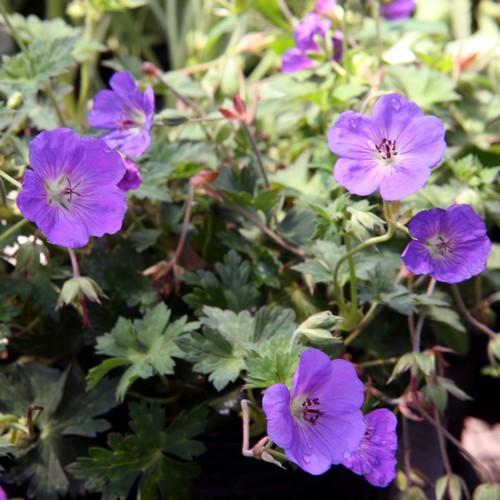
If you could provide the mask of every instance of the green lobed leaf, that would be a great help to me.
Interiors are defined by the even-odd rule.
[[[108,448],[91,448],[89,458],[81,458],[69,468],[74,475],[82,479],[90,490],[102,493],[102,499],[128,499],[133,486],[137,482],[139,495],[143,498],[178,499],[190,499],[190,482],[197,474],[197,467],[183,460],[190,460],[204,452],[205,448],[201,443],[193,438],[203,432],[206,426],[207,408],[202,406],[195,407],[188,411],[181,412],[171,424],[165,428],[165,416],[160,404],[146,405],[132,402],[129,407],[130,419],[130,427],[133,433],[128,435],[110,434],[108,438]]]
[[[186,358],[194,363],[193,370],[207,374],[219,392],[230,382],[235,381],[246,366],[245,362],[251,352],[256,352],[262,357],[277,350],[287,348],[291,337],[297,326],[294,321],[295,316],[292,310],[275,307],[262,307],[253,317],[247,309],[237,314],[233,311],[205,306],[203,310],[204,316],[200,319],[204,327],[204,335],[194,334],[183,339],[181,346],[186,353]]]
[[[128,366],[127,370],[121,376],[116,392],[116,397],[122,401],[130,385],[138,378],[146,379],[158,375],[165,375],[173,373],[175,364],[173,357],[183,358],[184,354],[177,344],[178,338],[198,328],[198,323],[188,323],[185,317],[170,323],[171,311],[167,307],[162,303],[147,311],[142,319],[132,321],[120,318],[111,332],[97,338],[96,353],[111,357],[111,360],[107,360],[91,370],[87,376],[89,388],[93,387],[110,371],[117,367]]]

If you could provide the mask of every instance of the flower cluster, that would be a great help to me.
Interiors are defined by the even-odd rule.
[[[304,470],[315,475],[324,473],[333,465],[342,464],[364,477],[374,486],[386,486],[395,478],[397,440],[395,416],[388,410],[376,410],[363,417],[361,410],[364,398],[364,387],[351,363],[340,359],[332,360],[318,349],[310,348],[303,352],[293,379],[291,392],[285,384],[277,384],[270,387],[264,392],[263,405],[267,420],[267,429],[270,439],[284,450],[288,458]]]
[[[398,94],[386,94],[375,103],[371,117],[351,111],[343,112],[327,134],[329,149],[339,157],[334,168],[334,178],[350,192],[357,195],[368,195],[378,191],[384,200],[396,201],[419,191],[429,179],[432,169],[438,165],[443,158],[446,148],[444,125],[437,117],[423,114],[417,104]],[[491,246],[484,222],[469,205],[454,205],[445,210],[438,208],[420,212],[409,222],[409,232],[413,239],[401,256],[408,270],[416,274],[427,274],[441,282],[458,283],[484,271]]]
[[[96,128],[105,128],[108,132],[101,138],[83,137],[71,130],[63,128],[41,133],[33,139],[30,145],[30,161],[31,169],[26,172],[22,185],[22,190],[17,199],[18,207],[25,218],[35,223],[51,243],[71,248],[85,246],[91,237],[117,233],[121,228],[127,208],[125,191],[137,188],[141,182],[140,172],[137,166],[128,156],[137,157],[145,152],[151,141],[150,133],[154,111],[154,98],[151,87],[142,95],[129,73],[116,73],[111,79],[112,91],[104,90],[97,94],[94,107],[89,116],[89,122]]]
[[[312,12],[299,22],[294,31],[295,47],[286,51],[283,55],[282,60],[282,71],[288,73],[308,69],[314,67],[317,63],[307,54],[312,53],[319,53],[322,49],[321,45],[326,46],[327,38],[329,34],[332,24],[331,20],[322,16],[330,11],[333,7],[332,2],[324,2],[318,2],[316,8],[316,12]],[[343,35],[341,31],[337,30],[331,38],[331,42],[332,58],[338,62],[342,57],[343,39]]]
[[[371,118],[352,111],[343,112],[328,134],[329,149],[339,157],[334,170],[335,179],[353,194],[368,195],[378,190],[384,200],[399,200],[421,189],[430,177],[431,171],[442,159],[446,149],[444,126],[440,120],[434,116],[424,115],[416,103],[398,94],[387,94],[380,98],[375,104]]]

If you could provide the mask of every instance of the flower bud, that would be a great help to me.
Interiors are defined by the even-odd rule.
[[[16,91],[10,95],[7,101],[7,108],[12,109],[18,109],[23,103],[23,96],[21,92]]]
[[[324,311],[312,315],[303,322],[297,329],[295,333],[297,337],[301,335],[311,340],[328,340],[337,342],[341,339],[331,334],[331,330],[341,318],[332,314],[330,311]]]
[[[92,302],[101,304],[99,297],[104,295],[103,291],[95,281],[87,277],[76,277],[70,279],[65,282],[59,296],[57,304],[57,308],[72,304],[79,308],[80,304],[79,304],[82,299],[86,298]]]
[[[74,0],[66,7],[66,14],[74,20],[79,20],[84,18],[86,14],[86,8],[85,3],[81,0]]]

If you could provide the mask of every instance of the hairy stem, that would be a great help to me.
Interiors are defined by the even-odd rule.
[[[451,475],[453,471],[452,470],[449,459],[445,439],[443,433],[443,427],[441,423],[441,418],[439,412],[437,408],[435,408],[434,413],[434,418],[436,422],[436,427],[435,425],[441,455],[444,467],[447,475]]]
[[[0,177],[1,177],[17,188],[20,189],[22,189],[22,184],[18,181],[12,177],[8,174],[1,170],[0,171]]]
[[[344,341],[344,345],[347,346],[351,344],[361,333],[364,329],[375,317],[379,309],[379,305],[377,302],[373,302],[365,315],[364,315],[356,329],[349,334]]]
[[[451,291],[458,308],[468,323],[475,328],[488,336],[492,339],[495,339],[497,335],[494,331],[484,324],[475,318],[470,312],[466,306],[460,293],[460,291],[457,285],[451,285]]]
[[[417,353],[420,351],[421,337],[422,331],[426,316],[423,312],[419,317],[413,336],[413,352]],[[430,296],[434,291],[436,284],[436,280],[432,277],[427,288],[426,294]]]
[[[333,278],[335,291],[335,295],[341,309],[345,309],[345,299],[338,279],[338,275],[342,264],[348,260],[357,253],[373,245],[375,245],[389,241],[393,236],[395,232],[395,226],[390,220],[389,223],[388,229],[385,234],[367,239],[353,248],[340,258],[334,269]]]
[[[56,99],[51,87],[50,82],[46,85],[45,90],[45,92],[47,95],[58,117],[61,126],[63,127],[67,127],[67,123],[63,113]]]
[[[9,30],[10,34],[24,54],[29,58],[31,58],[27,45],[25,43],[16,31],[11,22],[10,21],[9,16],[4,4],[4,0],[0,0],[0,13],[4,19],[5,23]]]
[[[246,122],[242,122],[243,128],[250,142],[260,170],[266,188],[270,188],[270,185],[266,170],[263,161],[262,156],[260,152],[254,135],[251,130],[249,126]]]

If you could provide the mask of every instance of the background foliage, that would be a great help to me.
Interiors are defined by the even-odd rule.
[[[30,16],[31,2],[11,0],[2,36],[3,61],[0,70],[0,353],[0,452],[5,469],[0,476],[8,489],[42,500],[94,492],[105,498],[188,498],[199,469],[194,462],[204,451],[203,436],[221,433],[237,417],[242,390],[257,404],[252,412],[254,437],[265,432],[265,420],[258,403],[262,388],[290,380],[303,345],[316,345],[335,357],[344,356],[356,363],[368,389],[367,407],[395,404],[404,422],[423,416],[407,402],[412,379],[418,380],[425,414],[436,423],[445,415],[451,397],[465,400],[470,396],[449,377],[449,364],[470,355],[470,337],[484,334],[487,362],[480,368],[490,377],[500,376],[500,344],[497,333],[500,278],[499,220],[500,108],[499,6],[493,1],[419,1],[415,18],[390,24],[373,16],[373,2],[339,1],[338,19],[348,41],[342,64],[322,63],[312,72],[280,73],[280,55],[293,45],[293,21],[311,10],[313,2],[270,0],[47,0]],[[385,232],[387,215],[378,199],[349,197],[331,176],[334,157],[328,151],[324,134],[343,110],[367,111],[378,96],[389,91],[401,92],[446,123],[448,154],[425,188],[403,201],[394,215],[403,225],[417,210],[459,202],[471,204],[486,220],[495,243],[486,272],[454,290],[443,284],[430,296],[426,280],[406,274],[398,257],[409,239],[400,231],[389,241],[357,253],[351,266],[337,264],[352,246]],[[157,109],[153,146],[141,160],[143,186],[129,193],[129,210],[121,233],[94,241],[77,252],[84,280],[67,284],[73,276],[66,249],[48,245],[34,226],[24,224],[15,204],[16,186],[28,165],[28,142],[39,131],[65,125],[90,134],[85,118],[89,99],[104,85],[114,69],[131,71],[142,86],[154,85]],[[479,481],[443,471],[443,478],[426,478],[402,457],[396,486],[402,498],[426,498],[434,485],[439,498],[466,498]],[[246,100],[248,125],[225,119],[217,108],[231,108],[235,93]],[[424,317],[421,349],[412,348],[407,326]],[[487,483],[475,490],[474,499],[497,498],[499,488]],[[342,306],[333,278],[335,272],[347,303]],[[306,321],[321,311],[333,311],[322,321]],[[145,60],[162,69],[158,73],[144,69]],[[287,349],[293,334],[302,340],[292,349]],[[269,186],[261,179],[261,161],[268,175]],[[81,324],[85,308],[92,326]],[[479,466],[482,482],[493,482]],[[18,46],[7,33],[15,32]]]

